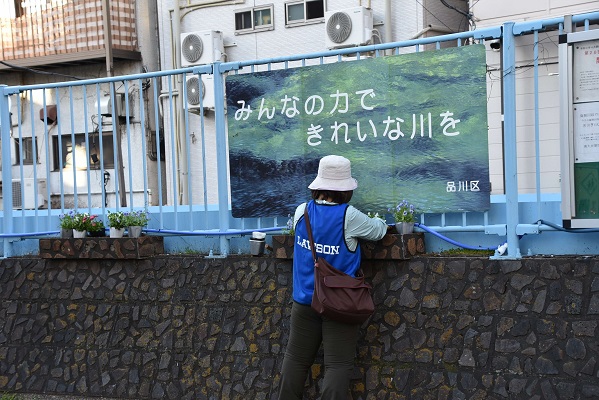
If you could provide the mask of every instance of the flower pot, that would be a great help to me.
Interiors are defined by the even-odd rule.
[[[73,236],[73,229],[61,228],[60,237],[63,238],[72,238]]]
[[[142,228],[141,226],[131,226],[127,228],[129,237],[137,238],[141,236]]]
[[[120,228],[110,227],[110,238],[122,238],[124,233],[124,228]]]
[[[72,236],[75,238],[84,238],[87,236],[87,232],[85,231],[81,231],[73,229],[72,232]]]
[[[259,256],[263,254],[265,249],[265,243],[264,239],[251,239],[249,240],[250,244],[250,252],[252,256]]]
[[[396,229],[399,234],[409,234],[413,233],[414,223],[415,222],[397,222],[395,225]]]

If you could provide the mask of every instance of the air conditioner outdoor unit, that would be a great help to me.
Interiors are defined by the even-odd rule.
[[[326,47],[329,49],[352,47],[366,44],[372,39],[373,23],[373,15],[371,10],[362,6],[336,11],[329,11],[325,12],[326,39]]]
[[[214,109],[214,79],[213,75],[208,75],[204,74],[200,76],[196,75],[189,76],[186,81],[186,90],[188,111],[193,112],[197,112],[201,109],[202,105],[204,109]]]
[[[224,61],[224,55],[225,57],[223,38],[222,32],[218,31],[209,30],[203,31],[184,33],[180,35],[181,55],[181,66],[186,67],[198,65],[207,64],[218,61]]]
[[[31,178],[27,178],[22,180],[12,180],[12,203],[14,209],[34,209],[39,208],[45,205],[46,181],[44,180],[38,180],[37,195],[37,203],[36,201],[34,188],[35,180]]]

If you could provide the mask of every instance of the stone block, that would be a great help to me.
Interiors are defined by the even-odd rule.
[[[138,238],[131,238],[127,237],[121,238],[97,237],[75,238],[61,238],[39,239],[39,253],[41,258],[50,259],[138,259],[152,257],[164,253],[164,239],[160,236],[142,236]]]
[[[273,235],[272,240],[272,252],[275,258],[284,259],[293,259],[294,243],[294,236],[290,235]]]
[[[424,233],[418,232],[419,233],[406,234],[402,235],[396,234],[387,234],[380,240],[375,242],[365,241],[360,242],[364,259],[379,260],[405,260],[425,253]]]

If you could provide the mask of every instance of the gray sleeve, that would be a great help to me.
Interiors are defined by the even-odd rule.
[[[297,207],[294,216],[293,223],[293,227],[295,230],[296,226],[296,225],[299,219],[304,213],[304,211],[307,205],[307,203],[302,203]]]
[[[371,218],[354,207],[350,205],[347,210],[345,220],[345,239],[350,250],[354,251],[358,244],[358,239],[363,239],[373,241],[381,240],[385,235],[387,231],[387,224],[383,221],[377,218]]]

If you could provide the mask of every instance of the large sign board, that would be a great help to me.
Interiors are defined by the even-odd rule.
[[[405,198],[424,212],[481,211],[489,209],[490,193],[488,162],[487,103],[485,51],[483,44],[448,49],[314,66],[232,75],[226,78],[232,208],[234,217],[284,216],[294,212],[296,205],[311,198],[307,186],[316,176],[319,158],[328,154],[343,155],[352,161],[352,173],[359,183],[351,203],[365,212],[383,212]]]

